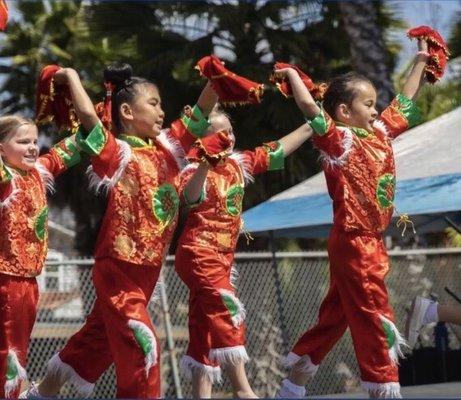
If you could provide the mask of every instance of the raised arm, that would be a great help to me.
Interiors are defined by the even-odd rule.
[[[300,147],[304,142],[312,136],[313,132],[312,128],[306,123],[305,123],[287,135],[278,140],[279,143],[283,149],[283,153],[285,157],[289,155],[294,151]]]
[[[206,85],[202,91],[198,99],[197,104],[200,108],[202,112],[203,116],[207,117],[211,112],[214,107],[218,101],[218,97],[211,85],[209,80]]]
[[[77,115],[83,127],[86,131],[90,131],[99,123],[99,119],[97,115],[92,102],[85,90],[77,73],[74,69],[68,68],[63,68],[54,74],[54,79],[57,84],[65,84],[69,87],[74,107]]]
[[[186,185],[185,185],[183,194],[187,205],[194,205],[199,203],[204,197],[204,186],[207,175],[210,167],[209,164],[202,162],[198,166]]]
[[[401,93],[411,100],[415,99],[420,89],[425,82],[424,74],[425,70],[426,63],[429,57],[427,41],[418,39],[418,53],[415,58],[410,74],[408,76]]]
[[[286,77],[290,82],[293,94],[295,100],[297,105],[301,111],[307,118],[312,119],[316,117],[321,111],[319,107],[309,91],[304,84],[296,70],[292,68],[282,68],[284,69],[275,70],[273,73],[281,77]]]

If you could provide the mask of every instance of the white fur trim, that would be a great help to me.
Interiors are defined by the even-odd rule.
[[[94,172],[93,167],[90,165],[88,168],[86,173],[88,177],[89,181],[89,187],[96,193],[102,192],[106,193],[116,185],[121,178],[127,166],[131,159],[132,152],[129,144],[121,140],[116,139],[116,141],[119,146],[119,151],[118,155],[119,161],[119,166],[111,178],[106,175],[102,178]]]
[[[234,365],[238,362],[242,361],[245,363],[249,361],[248,355],[244,346],[241,345],[239,346],[220,348],[211,349],[209,355],[210,360],[214,361],[220,364],[234,364]]]
[[[235,264],[233,264],[231,268],[230,275],[230,283],[233,288],[236,289],[236,285],[239,277],[239,273],[237,269]]]
[[[296,369],[307,374],[312,377],[315,375],[319,367],[319,366],[313,363],[309,355],[300,356],[290,351],[283,361],[283,365],[287,368],[293,368],[296,364]]]
[[[129,328],[133,330],[139,330],[143,332],[147,336],[148,336],[151,343],[152,348],[150,352],[145,355],[145,365],[146,377],[148,377],[150,369],[157,364],[157,342],[155,336],[151,330],[147,325],[140,321],[131,319],[128,323]]]
[[[180,142],[169,134],[170,129],[163,129],[160,133],[155,139],[173,156],[178,166],[179,170],[182,170],[186,166],[185,153],[183,148]]]
[[[16,352],[11,349],[8,352],[8,364],[10,361],[14,363],[17,370],[17,374],[13,379],[6,380],[4,389],[5,393],[5,398],[10,398],[13,393],[23,380],[27,379],[27,373],[25,369],[21,365],[19,361]]]
[[[343,127],[336,127],[343,132],[344,136],[342,142],[343,153],[339,157],[335,157],[331,156],[324,151],[320,151],[320,156],[319,158],[324,165],[328,168],[332,168],[333,169],[337,167],[341,167],[345,165],[349,154],[352,149],[353,142],[354,140],[354,136],[350,128]]]
[[[228,157],[231,159],[235,161],[240,168],[244,179],[244,184],[246,185],[254,182],[254,178],[252,174],[253,166],[252,167],[250,160],[242,153],[238,152],[234,152]]]
[[[383,134],[388,137],[390,138],[390,135],[387,127],[383,121],[378,119],[376,120],[375,120],[373,124],[373,128],[379,130]]]
[[[36,161],[35,167],[39,174],[41,178],[43,184],[46,189],[47,192],[51,194],[55,192],[55,180],[53,175],[40,161]]]
[[[164,280],[163,278],[159,278],[155,286],[150,299],[150,303],[156,304],[160,301],[161,297],[161,291],[166,289],[166,285]]]
[[[218,366],[216,367],[200,363],[188,355],[184,355],[181,359],[180,366],[185,375],[188,380],[191,380],[193,371],[196,371],[203,375],[208,377],[208,380],[212,383],[219,383],[222,381],[222,377],[221,368]]]
[[[363,381],[361,383],[362,388],[372,394],[374,398],[402,398],[400,391],[400,385],[398,382],[378,383]]]
[[[235,327],[239,327],[244,321],[246,316],[246,311],[244,306],[242,302],[236,297],[234,293],[228,290],[224,289],[218,289],[219,294],[222,296],[228,297],[235,305],[237,308],[237,313],[233,316],[231,316],[232,322]]]
[[[47,367],[46,376],[59,376],[61,380],[69,381],[76,389],[80,397],[87,398],[91,395],[94,389],[94,383],[89,382],[84,379],[69,365],[65,363],[60,359],[59,354],[55,354],[49,361]]]
[[[394,323],[382,315],[380,315],[381,321],[389,325],[396,337],[395,342],[392,347],[388,350],[389,352],[389,356],[393,364],[398,364],[399,360],[399,357],[404,358],[403,348],[407,348],[409,347],[404,338],[398,330]]]

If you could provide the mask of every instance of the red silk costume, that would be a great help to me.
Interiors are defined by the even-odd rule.
[[[80,156],[75,144],[68,138],[54,146],[48,154],[39,157],[35,168],[26,172],[5,166],[0,171],[0,319],[0,398],[18,398],[21,380],[26,378],[25,366],[30,336],[35,320],[38,297],[38,289],[35,277],[40,274],[46,257],[48,246],[47,220],[48,210],[45,190],[53,191],[55,177],[71,166],[79,162]]]
[[[252,175],[271,170],[283,168],[283,149],[276,141],[249,151],[235,153],[222,161],[215,167],[209,170],[205,185],[204,199],[200,204],[191,206],[185,226],[179,240],[175,258],[176,271],[190,289],[189,306],[189,346],[181,364],[187,376],[191,377],[192,369],[208,376],[211,382],[219,380],[221,375],[219,364],[228,362],[247,361],[248,357],[245,348],[244,325],[245,311],[243,305],[235,294],[235,290],[231,282],[231,273],[235,249],[242,223],[241,219],[242,203],[245,184],[252,181]],[[183,171],[181,182],[182,187],[188,182],[198,164],[192,164]]]
[[[153,290],[177,222],[179,173],[184,157],[184,152],[195,140],[187,131],[183,122],[179,120],[148,143],[137,137],[121,135],[116,138],[99,123],[85,137],[80,130],[76,137],[81,149],[92,156],[92,165],[89,169],[90,186],[97,191],[108,190],[108,207],[99,233],[93,270],[93,280],[97,296],[94,306],[83,327],[68,342],[62,351],[50,360],[47,373],[57,374],[74,384],[82,396],[90,395],[96,381],[114,361],[117,375],[117,397],[132,398],[161,398],[160,357],[160,347],[147,308]]]
[[[362,384],[365,389],[387,397],[400,397],[397,363],[402,339],[393,322],[394,316],[388,300],[384,279],[389,269],[388,257],[381,235],[388,225],[392,216],[395,185],[395,171],[391,140],[416,123],[417,110],[413,102],[400,93],[383,112],[375,123],[373,133],[363,129],[336,125],[324,111],[309,122],[315,133],[314,144],[320,149],[329,193],[333,200],[334,222],[328,245],[330,264],[330,288],[320,308],[318,323],[300,338],[285,361],[291,367],[304,355],[304,370],[313,376],[319,364],[349,326],[351,333],[361,373]]]

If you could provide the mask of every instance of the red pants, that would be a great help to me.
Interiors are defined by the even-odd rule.
[[[245,315],[244,307],[235,295],[235,290],[231,283],[231,272],[233,260],[233,253],[220,253],[208,248],[183,245],[176,252],[175,264],[177,273],[190,289],[189,306],[189,345],[187,350],[188,362],[182,362],[183,367],[190,368],[197,367],[209,372],[211,367],[216,367],[221,363],[249,360],[245,348],[245,331],[243,322]]]
[[[81,394],[88,395],[96,381],[114,361],[117,378],[117,397],[130,398],[161,398],[160,355],[160,346],[147,310],[147,306],[161,270],[151,266],[140,266],[109,258],[96,260],[93,270],[93,279],[97,297],[92,311],[88,316],[85,324],[68,342],[57,358],[52,359],[49,368],[56,370],[76,385]]]
[[[35,278],[25,278],[0,274],[0,398],[17,398],[19,394],[21,381],[27,377],[25,369],[27,360],[27,352],[32,330],[36,317],[38,298],[38,288]]]
[[[397,362],[400,344],[402,340],[393,322],[393,312],[388,300],[388,294],[384,283],[384,279],[389,270],[389,262],[386,250],[381,236],[350,233],[345,233],[334,227],[330,236],[328,247],[330,262],[330,288],[320,307],[318,323],[305,333],[294,346],[290,357],[293,362],[305,355],[309,356],[312,367],[319,364],[334,345],[342,336],[348,326],[350,329],[364,387],[369,390],[380,390],[384,384],[398,382],[398,373]]]

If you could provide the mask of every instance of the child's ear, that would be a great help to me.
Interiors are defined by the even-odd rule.
[[[122,103],[120,106],[120,116],[127,120],[133,120],[133,114],[131,106],[127,103]]]
[[[347,104],[342,103],[338,105],[337,110],[337,117],[339,120],[343,119],[345,120],[349,119],[350,115],[350,110]]]

